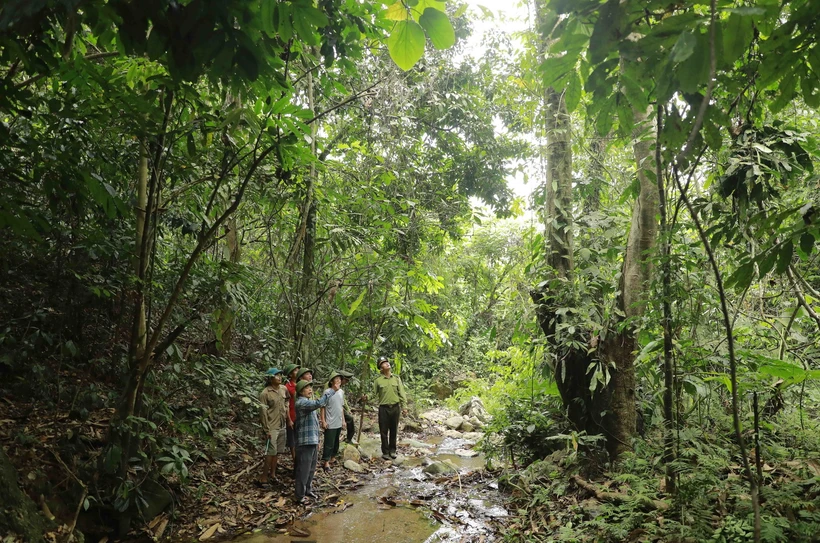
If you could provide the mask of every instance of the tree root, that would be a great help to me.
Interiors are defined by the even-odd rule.
[[[619,504],[625,504],[630,503],[638,505],[642,510],[649,511],[654,510],[663,511],[669,509],[669,504],[662,500],[654,500],[644,496],[632,496],[623,493],[603,491],[599,489],[594,485],[586,481],[577,475],[573,475],[572,480],[581,488],[591,493],[598,501]]]

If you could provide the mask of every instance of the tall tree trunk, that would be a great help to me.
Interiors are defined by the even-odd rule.
[[[138,166],[137,189],[137,200],[135,209],[136,221],[136,230],[134,264],[134,272],[137,277],[146,277],[148,259],[143,259],[140,255],[144,240],[151,239],[146,224],[146,219],[148,199],[148,150],[144,140],[140,140],[140,153]],[[139,360],[144,354],[147,342],[145,296],[139,296],[136,302],[134,328],[131,339],[130,356]],[[146,253],[150,254],[150,250]]]
[[[295,269],[299,249],[302,248],[302,269],[299,277],[295,311],[293,316],[292,327],[292,335],[294,348],[293,357],[295,363],[301,366],[306,366],[310,365],[309,354],[309,326],[308,305],[311,298],[314,272],[315,232],[317,209],[314,197],[317,174],[315,164],[311,163],[308,174],[307,185],[305,191],[305,198],[299,223],[288,261],[291,267]],[[311,112],[315,112],[314,93],[312,72],[308,66],[307,79],[307,85],[308,105]],[[316,156],[316,140],[317,128],[315,122],[311,126],[311,153]]]
[[[546,92],[546,105],[547,159],[546,184],[546,208],[547,260],[558,278],[564,279],[569,276],[574,266],[572,243],[572,154],[570,136],[571,130],[570,119],[563,93],[559,93],[550,87]]]
[[[661,152],[660,136],[663,122],[663,109],[658,105],[656,113],[656,140],[655,159],[660,218],[661,262],[661,272],[662,292],[661,299],[663,315],[662,322],[664,344],[662,372],[664,376],[663,410],[664,416],[664,456],[666,491],[670,494],[676,494],[676,479],[673,464],[675,457],[675,427],[674,404],[675,380],[673,361],[673,351],[671,295],[671,272],[672,226],[669,221],[666,188]]]
[[[657,217],[659,213],[658,189],[654,179],[654,161],[651,151],[652,135],[655,129],[654,121],[648,119],[646,113],[636,111],[633,150],[640,190],[634,206],[623,264],[619,297],[617,301],[618,308],[626,319],[636,318],[644,313],[650,292],[652,273],[652,259],[658,233]],[[610,455],[613,459],[631,449],[631,440],[636,432],[635,376],[634,361],[636,346],[634,326],[628,325],[621,332],[607,338],[599,350],[602,363],[611,370],[608,411],[602,422],[607,436]]]
[[[230,303],[228,303],[227,296],[223,296],[217,323],[218,330],[217,337],[217,353],[222,356],[232,349],[233,328],[235,319],[235,312]],[[227,220],[225,227],[225,245],[223,258],[227,260],[234,265],[239,263],[241,256],[241,252],[237,220],[234,215]],[[230,282],[231,278],[227,278],[226,283]]]

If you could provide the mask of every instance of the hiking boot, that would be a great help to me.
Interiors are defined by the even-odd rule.
[[[391,460],[391,458],[389,454],[383,454],[382,457],[382,459],[387,460]]]
[[[395,459],[397,458],[397,454],[394,452],[390,453],[389,455],[391,459]]]

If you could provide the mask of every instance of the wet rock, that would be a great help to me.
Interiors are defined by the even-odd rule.
[[[452,430],[458,430],[462,425],[464,421],[463,417],[459,415],[450,417],[444,421],[445,425]]]
[[[478,452],[474,450],[462,449],[456,449],[454,452],[456,455],[467,458],[470,458],[478,456],[479,454]]]
[[[381,444],[380,439],[374,439],[363,434],[358,449],[362,459],[369,459],[376,458],[381,456]]]
[[[346,447],[343,452],[343,461],[351,461],[357,463],[361,461],[361,454],[357,448],[351,445]]]
[[[484,428],[485,424],[481,420],[474,416],[472,416],[467,419],[474,427],[480,429],[480,428]]]
[[[417,433],[422,431],[422,427],[420,423],[412,420],[408,420],[404,422],[404,430],[409,432],[413,432]]]
[[[433,462],[426,466],[422,471],[427,474],[432,475],[439,475],[453,473],[456,471],[453,466],[445,462]]]
[[[420,419],[429,421],[433,423],[439,424],[443,424],[446,419],[458,414],[448,409],[442,408],[437,408],[432,410],[431,410],[424,413],[419,416]]]
[[[463,421],[461,425],[460,430],[464,432],[471,432],[474,430],[474,426],[468,421]]]
[[[399,445],[408,446],[412,448],[419,449],[426,449],[430,447],[428,443],[413,439],[404,439],[399,441]]]
[[[347,469],[356,473],[362,473],[365,471],[363,467],[355,461],[351,460],[346,460],[343,465]]]
[[[400,455],[393,459],[392,462],[394,466],[402,466],[406,461],[407,459],[408,458],[402,455]]]
[[[449,429],[445,431],[443,435],[450,438],[455,439],[462,439],[464,435],[460,432],[456,430],[451,430]]]

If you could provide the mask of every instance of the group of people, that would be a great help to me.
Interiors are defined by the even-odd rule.
[[[318,497],[312,490],[313,477],[318,465],[320,429],[324,430],[324,443],[322,453],[322,467],[327,470],[338,454],[342,432],[346,431],[346,441],[352,444],[355,431],[354,420],[345,398],[343,388],[354,374],[344,371],[334,371],[328,381],[326,389],[318,398],[314,397],[313,370],[292,364],[281,370],[273,367],[266,372],[266,386],[260,394],[262,428],[266,435],[265,454],[262,473],[257,485],[264,486],[276,482],[278,455],[290,450],[294,462],[295,502],[305,504]],[[374,395],[379,405],[378,418],[381,440],[382,459],[388,460],[396,458],[397,431],[400,414],[406,411],[406,395],[400,378],[393,373],[388,358],[382,355],[376,363],[380,373],[373,386]],[[362,400],[367,402],[367,395],[362,395]]]

